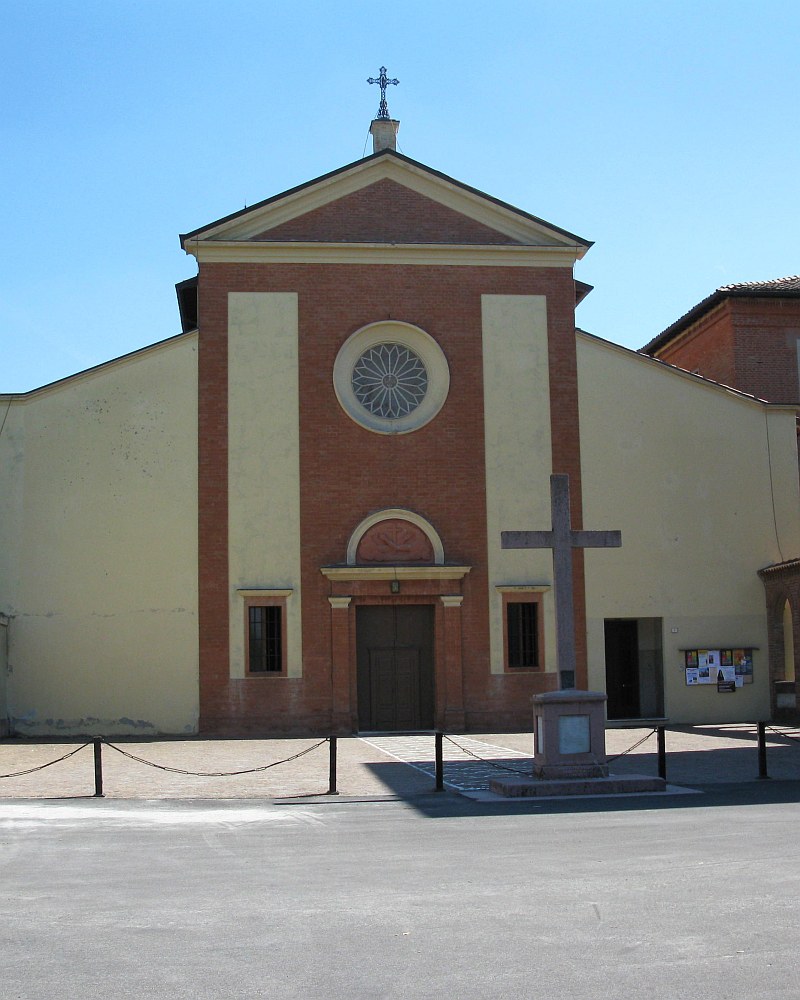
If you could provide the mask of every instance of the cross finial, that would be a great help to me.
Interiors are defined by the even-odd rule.
[[[388,79],[386,67],[382,66],[379,71],[379,76],[376,78],[371,77],[367,79],[368,84],[379,84],[381,92],[381,98],[378,113],[376,117],[379,119],[390,119],[390,116],[386,99],[386,90],[388,85],[395,85],[399,84],[399,79]]]

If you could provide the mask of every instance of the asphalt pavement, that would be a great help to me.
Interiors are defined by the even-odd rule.
[[[520,804],[477,802],[451,792],[386,799],[335,798],[310,801],[62,799],[57,801],[9,800],[0,803],[0,979],[5,1000],[197,998],[263,998],[286,1000],[458,998],[464,1000],[624,997],[628,1000],[798,997],[799,862],[794,847],[798,817],[796,781],[749,782],[711,785],[693,794]]]
[[[797,998],[799,976],[800,862],[794,849],[800,796],[800,748],[796,732],[768,733],[768,780],[759,780],[754,726],[670,730],[667,734],[669,793],[508,802],[484,794],[494,768],[530,768],[530,734],[457,735],[445,740],[447,791],[433,793],[433,736],[369,736],[338,741],[338,795],[329,795],[329,743],[310,740],[118,740],[102,748],[105,797],[94,797],[94,749],[79,742],[0,741],[0,774],[35,768],[29,774],[0,778],[0,978],[3,1000],[198,998],[267,998],[271,1000],[564,998]],[[656,773],[656,741],[647,731],[611,730],[606,745],[617,773]]]

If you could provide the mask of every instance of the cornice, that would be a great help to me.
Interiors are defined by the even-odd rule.
[[[294,592],[293,588],[237,588],[236,593],[242,597],[252,597],[275,598],[287,597],[291,596]]]
[[[320,572],[331,581],[349,582],[356,581],[411,580],[460,580],[470,572],[471,567],[467,566],[429,565],[414,566],[406,565],[380,565],[378,566],[337,566],[321,567]]]
[[[328,243],[221,241],[195,241],[186,242],[185,249],[200,262],[292,264],[356,264],[468,266],[555,267],[571,268],[579,256],[577,247],[494,245],[422,244],[389,245],[381,243]]]

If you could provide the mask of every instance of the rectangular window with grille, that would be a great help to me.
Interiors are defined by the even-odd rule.
[[[257,606],[249,606],[249,639],[248,643],[249,655],[249,674],[282,673],[283,665],[282,605]]]
[[[517,669],[531,669],[539,667],[539,640],[538,601],[509,601],[506,606],[507,667]]]

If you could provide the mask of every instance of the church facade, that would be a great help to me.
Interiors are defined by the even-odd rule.
[[[185,332],[170,340],[22,396],[3,396],[0,610],[4,711],[10,732],[285,734],[432,729],[492,731],[530,727],[531,695],[567,684],[609,691],[609,718],[712,722],[768,718],[770,710],[768,619],[759,570],[800,554],[795,408],[763,402],[575,329],[575,306],[587,290],[572,273],[590,243],[401,155],[389,143],[368,157],[184,236],[181,245],[198,260],[198,277],[178,286]],[[576,658],[574,676],[559,677],[551,552],[502,548],[501,531],[550,528],[550,475],[569,476],[572,528],[621,530],[621,548],[573,551]]]

